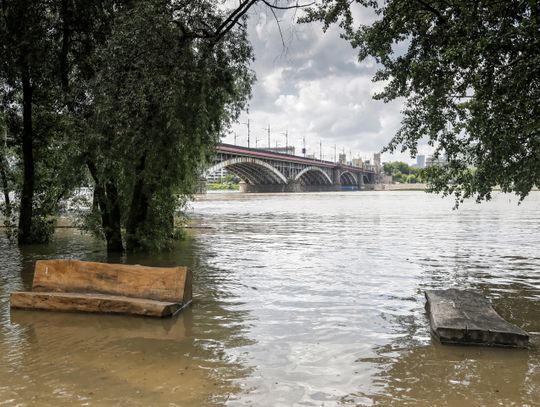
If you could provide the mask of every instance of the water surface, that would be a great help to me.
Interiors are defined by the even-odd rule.
[[[484,205],[469,204],[452,212],[453,202],[419,192],[351,192],[343,193],[253,195],[212,193],[193,204],[191,235],[170,254],[107,259],[103,244],[72,230],[59,230],[52,245],[20,249],[0,239],[0,405],[177,405],[332,406],[336,405],[427,406],[540,406],[540,193],[533,193],[521,206],[504,194]],[[102,261],[121,261],[151,265],[186,265],[194,270],[194,306],[171,321],[119,316],[84,315],[8,310],[8,292],[31,287],[33,262],[38,258],[66,257]],[[483,292],[505,318],[533,333],[531,349],[518,350],[441,346],[431,339],[424,307],[423,290],[450,287],[471,288]]]

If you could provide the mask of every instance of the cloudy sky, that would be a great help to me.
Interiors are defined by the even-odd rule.
[[[244,113],[232,130],[237,134],[237,145],[247,145],[247,122],[249,116],[251,131],[250,144],[254,148],[256,138],[258,147],[267,146],[267,127],[270,123],[272,147],[277,141],[280,146],[285,146],[285,137],[282,133],[289,132],[289,145],[296,145],[298,155],[305,137],[308,154],[315,153],[318,158],[321,140],[324,159],[334,159],[334,144],[339,152],[369,160],[385,146],[399,126],[402,100],[386,104],[372,99],[372,95],[383,87],[381,83],[373,83],[371,79],[376,69],[375,63],[369,60],[358,63],[355,50],[344,40],[340,38],[338,28],[333,27],[323,34],[320,24],[295,24],[295,10],[283,12],[279,18],[285,46],[282,42],[276,20],[267,9],[260,7],[252,10],[249,19],[249,33],[254,49],[256,59],[252,66],[257,76],[249,111]],[[397,154],[393,156],[383,155],[383,161],[400,160],[415,162],[406,154]],[[359,10],[356,16],[358,21],[366,22],[372,17],[363,10]],[[235,138],[232,132],[224,141],[232,144]],[[430,152],[421,147],[419,153]]]

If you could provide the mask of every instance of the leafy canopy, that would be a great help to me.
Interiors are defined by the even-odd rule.
[[[515,192],[523,199],[533,187],[540,184],[540,55],[540,2],[536,0],[475,1],[467,0],[389,0],[383,2],[362,0],[323,0],[317,7],[310,10],[302,21],[323,21],[326,27],[337,22],[343,29],[343,35],[359,51],[359,60],[371,57],[381,64],[374,81],[386,81],[386,88],[375,97],[386,102],[401,97],[406,99],[401,127],[386,149],[392,152],[398,148],[416,155],[418,141],[426,138],[436,149],[435,156],[446,155],[449,165],[431,167],[426,173],[432,191],[455,195],[457,203],[470,196],[479,200],[490,199],[492,189],[499,184],[503,192]],[[359,6],[370,9],[377,16],[373,23],[356,27],[353,18],[354,8]]]
[[[123,250],[123,239],[128,249],[160,249],[167,247],[174,232],[174,215],[194,190],[203,167],[210,157],[219,138],[247,104],[254,76],[249,66],[252,59],[252,50],[247,38],[246,13],[257,1],[242,1],[230,11],[228,1],[202,0],[190,1],[166,0],[53,0],[43,2],[13,0],[2,2],[0,13],[0,131],[7,134],[8,148],[0,149],[0,186],[5,197],[14,190],[16,199],[2,206],[5,215],[19,213],[18,237],[20,243],[33,243],[47,240],[53,231],[53,220],[59,209],[59,202],[69,196],[77,186],[88,185],[94,189],[93,212],[86,217],[106,237],[108,250]]]
[[[190,34],[194,27],[223,20],[225,15],[213,2],[200,0],[188,6],[173,1],[150,0],[134,2],[117,12],[108,41],[95,51],[95,76],[89,82],[93,111],[90,138],[86,138],[88,154],[96,164],[98,179],[107,179],[118,188],[122,221],[126,229],[126,242],[128,250],[149,249],[161,249],[167,246],[174,227],[172,220],[175,211],[183,205],[198,183],[204,166],[209,160],[220,137],[247,103],[254,77],[249,65],[252,59],[252,51],[243,26],[232,29],[218,40],[214,38],[199,38]]]

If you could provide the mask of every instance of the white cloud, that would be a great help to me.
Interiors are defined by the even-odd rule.
[[[272,144],[285,145],[284,131],[288,130],[290,144],[300,147],[304,136],[309,153],[319,154],[319,146],[322,141],[325,158],[333,157],[335,144],[337,150],[366,158],[379,151],[388,143],[399,127],[401,118],[400,113],[402,102],[398,100],[387,104],[372,99],[373,94],[382,90],[384,84],[371,82],[377,67],[372,57],[358,63],[356,52],[347,42],[339,37],[339,28],[331,27],[325,35],[318,24],[300,25],[292,24],[294,12],[288,11],[280,15],[282,38],[274,17],[261,12],[250,17],[249,27],[256,58],[253,67],[259,79],[254,87],[249,116],[251,125],[251,146],[267,145],[267,133],[264,128],[270,123],[272,130]],[[249,115],[244,114],[233,129],[238,135],[238,144],[246,145],[247,128],[244,124]],[[372,15],[362,15],[365,10],[357,9],[354,14],[358,22],[366,23],[374,19]],[[410,161],[408,154],[398,154],[392,157],[386,154],[382,160],[399,159]],[[421,146],[420,152],[430,152],[429,147]],[[233,136],[228,136],[224,141],[233,143]]]
[[[277,68],[269,74],[264,77],[262,81],[262,85],[264,89],[269,96],[274,96],[280,93],[280,87],[283,80],[283,72],[284,68]]]

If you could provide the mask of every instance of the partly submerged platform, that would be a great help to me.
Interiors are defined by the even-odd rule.
[[[185,267],[177,267],[167,268],[132,265],[85,262],[73,260],[42,260],[36,262],[32,292],[11,292],[10,300],[12,308],[34,309],[54,311],[112,313],[159,317],[171,316],[190,303],[192,298],[192,279],[190,271]]]
[[[425,292],[427,302],[426,306],[429,312],[431,331],[443,344],[453,344],[476,345],[510,347],[527,347],[529,342],[529,336],[525,331],[503,319],[493,308],[490,302],[480,294],[469,290],[449,289],[445,290],[433,290]]]

